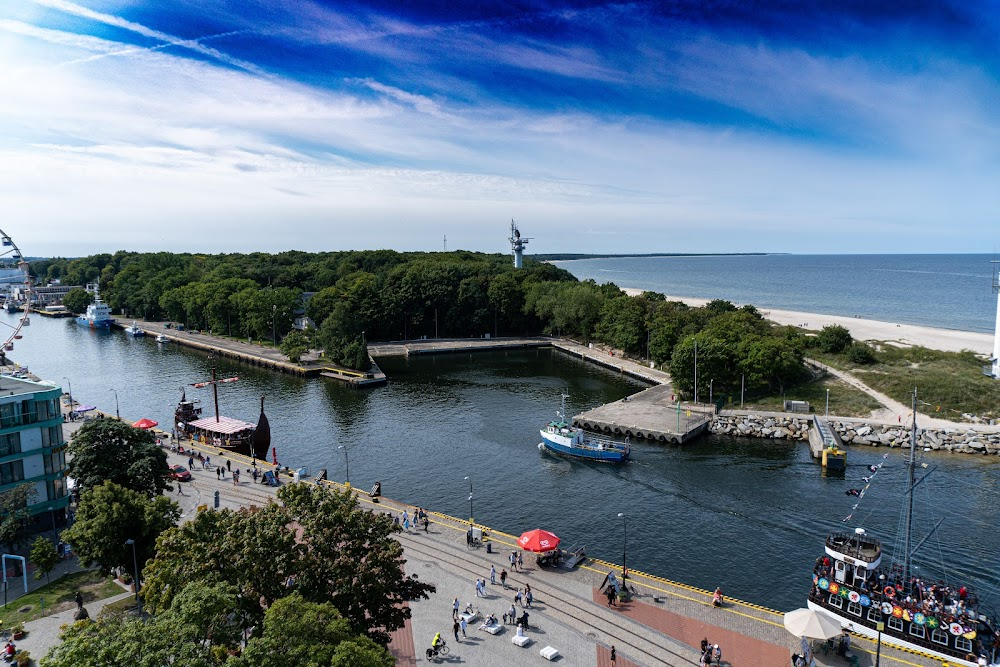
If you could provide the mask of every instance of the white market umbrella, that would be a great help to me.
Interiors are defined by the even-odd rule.
[[[808,608],[801,608],[784,614],[784,627],[796,637],[827,640],[839,636],[842,631],[840,622],[824,614]]]

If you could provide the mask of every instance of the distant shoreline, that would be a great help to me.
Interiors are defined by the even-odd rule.
[[[904,346],[920,346],[936,350],[957,352],[967,350],[988,356],[992,353],[993,336],[989,334],[873,320],[846,316],[830,315],[757,307],[765,318],[781,325],[794,326],[817,330],[829,325],[841,325],[848,329],[856,340],[883,341]],[[704,298],[667,296],[667,300],[683,302],[693,307],[703,306],[712,300]],[[636,296],[648,290],[633,288],[621,288],[627,295]]]
[[[653,253],[631,254],[618,254],[614,253],[606,254],[551,253],[547,254],[527,255],[524,257],[543,262],[568,261],[591,259],[624,258],[658,258],[681,257],[716,257],[739,256],[762,256],[785,255],[792,253],[768,252],[748,252],[744,253]]]

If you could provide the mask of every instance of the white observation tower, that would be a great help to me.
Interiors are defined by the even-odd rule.
[[[522,257],[525,244],[531,239],[527,238],[522,238],[515,222],[512,219],[511,226],[511,235],[509,239],[512,247],[512,251],[514,259],[514,268],[518,269],[522,268]]]
[[[1000,261],[991,261],[994,270],[991,273],[993,291],[997,293],[998,299],[995,328],[995,335],[990,368],[984,368],[984,372],[995,379],[1000,379]]]

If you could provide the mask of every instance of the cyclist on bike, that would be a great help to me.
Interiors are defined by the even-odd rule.
[[[441,636],[441,632],[437,632],[434,637],[432,641],[432,648],[436,650],[440,648],[445,643]]]

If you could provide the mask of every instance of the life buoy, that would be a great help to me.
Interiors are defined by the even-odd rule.
[[[886,586],[883,591],[883,592],[887,597],[892,598],[895,596],[896,592],[894,587],[890,586]]]
[[[893,608],[891,604],[887,602],[883,602],[880,608],[882,612],[887,615],[892,614]]]

